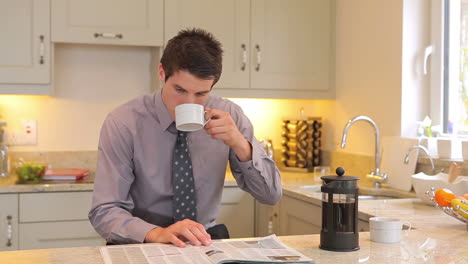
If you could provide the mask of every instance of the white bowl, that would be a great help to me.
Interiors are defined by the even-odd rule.
[[[412,176],[412,181],[413,187],[416,193],[424,202],[428,204],[432,204],[429,196],[424,193],[430,190],[433,186],[436,190],[442,188],[446,188],[452,191],[456,196],[460,196],[468,192],[468,176],[458,176],[453,183],[448,183],[448,175],[444,173],[440,173],[435,175],[427,175],[421,172]]]

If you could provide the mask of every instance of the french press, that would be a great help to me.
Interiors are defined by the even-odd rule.
[[[339,167],[335,170],[338,176],[330,175],[321,177],[323,183],[321,187],[322,197],[322,227],[320,235],[320,248],[325,250],[336,251],[354,251],[359,249],[358,214],[358,190],[357,183],[358,177],[347,176],[343,176],[345,172],[343,168]]]

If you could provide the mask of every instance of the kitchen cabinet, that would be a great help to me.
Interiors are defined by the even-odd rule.
[[[255,236],[260,237],[267,236],[273,234],[279,234],[279,204],[273,206],[262,204],[256,201],[255,206]]]
[[[0,247],[0,251],[13,250],[18,250],[18,194],[0,194]]]
[[[231,238],[254,237],[254,198],[249,193],[242,191],[238,186],[225,186],[223,190],[222,199],[217,221],[217,223],[222,223],[226,225],[229,231]]]
[[[163,0],[81,0],[52,0],[51,8],[52,22],[52,42],[59,42],[101,44],[127,45],[148,46],[161,46],[163,37]]]
[[[205,0],[198,1],[182,0],[165,2],[165,43],[181,29],[196,27],[201,27],[214,34],[223,44],[224,50],[223,73],[219,82],[215,87],[214,93],[230,97],[285,98],[316,98],[321,99],[334,97],[333,75],[334,45],[333,33],[334,27],[334,1],[326,0],[293,0],[289,1],[273,0],[233,0],[227,1]],[[208,15],[199,15],[206,13],[206,9],[210,11]]]
[[[51,61],[52,55],[50,41],[50,4],[49,0],[36,0],[32,1],[22,0],[16,1],[0,1],[0,33],[1,37],[0,46],[0,94],[48,94],[51,92],[50,83]]]
[[[20,231],[19,240],[19,249],[30,249],[86,246],[94,246],[105,245],[105,241],[100,236],[91,225],[88,219],[88,213],[90,209],[92,198],[92,191],[85,191],[83,192],[64,192],[42,193],[23,193],[19,194],[19,227]]]
[[[285,195],[284,195],[280,203],[279,220],[280,226],[279,231],[279,235],[293,235],[316,234],[320,233],[322,223],[321,225],[322,217],[321,219],[322,211],[321,206],[316,205],[311,203]]]

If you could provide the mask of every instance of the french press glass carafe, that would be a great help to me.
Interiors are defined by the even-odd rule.
[[[358,214],[358,190],[357,183],[358,177],[344,176],[344,169],[339,166],[336,170],[337,176],[321,176],[323,183],[321,187],[322,195],[322,227],[320,235],[320,248],[325,250],[336,251],[354,251],[359,249]]]

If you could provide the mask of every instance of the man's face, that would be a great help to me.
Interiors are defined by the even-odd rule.
[[[175,120],[175,107],[180,104],[191,103],[203,105],[208,99],[214,80],[207,80],[201,79],[191,74],[187,71],[181,70],[176,72],[164,82],[165,81],[165,74],[161,64],[159,67],[159,77],[164,83],[162,90],[162,99],[172,118]]]

